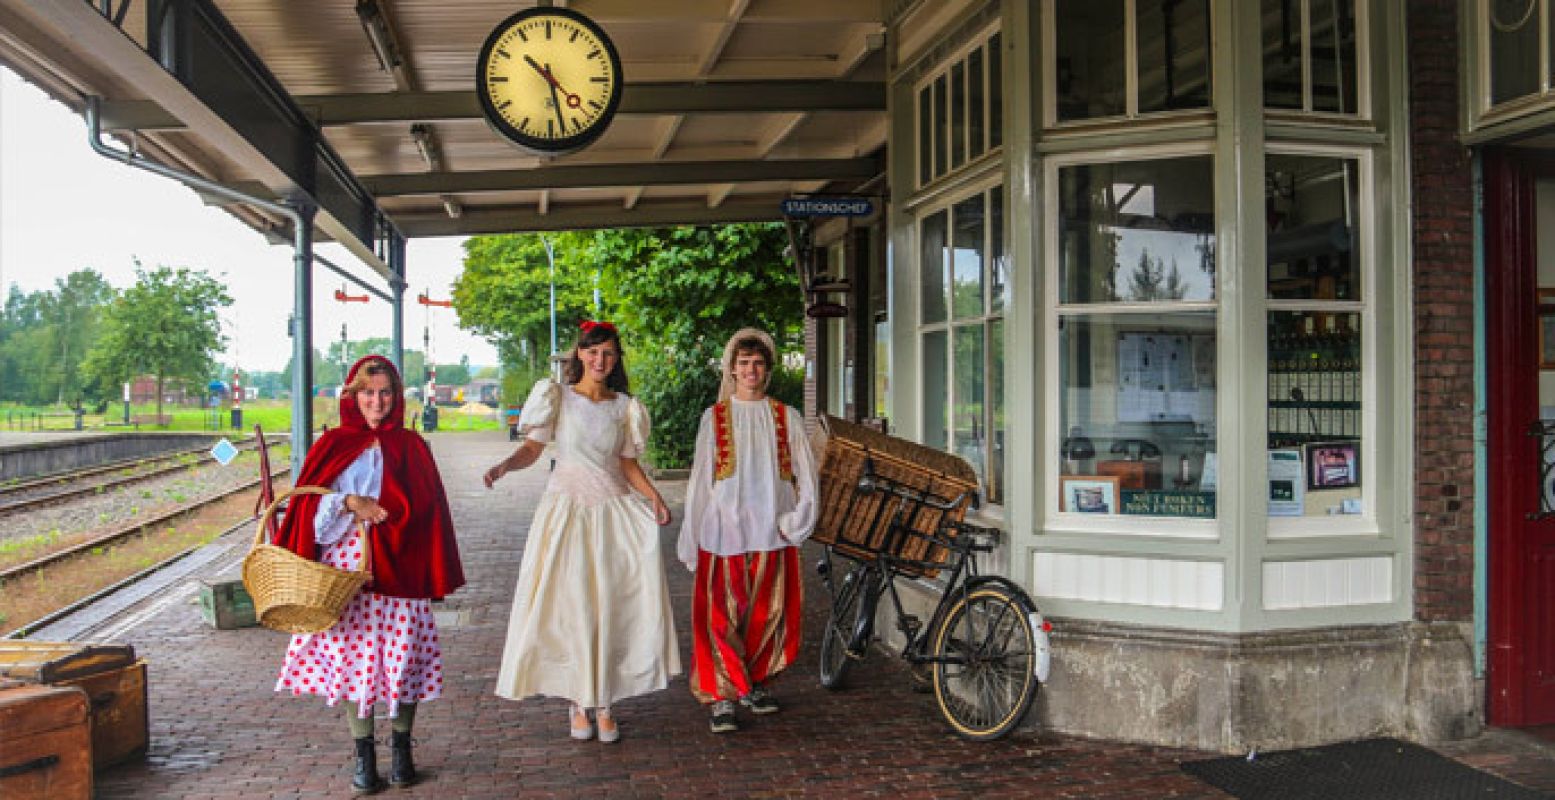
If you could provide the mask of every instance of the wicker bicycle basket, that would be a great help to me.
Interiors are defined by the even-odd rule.
[[[348,603],[371,577],[371,548],[366,545],[367,530],[362,527],[363,555],[358,571],[342,570],[303,557],[265,540],[269,521],[285,499],[294,495],[331,493],[331,489],[311,486],[299,486],[282,493],[265,511],[259,520],[253,545],[242,566],[243,583],[253,600],[257,620],[266,627],[294,634],[318,633],[334,626]]]
[[[822,418],[827,437],[820,473],[820,513],[812,538],[852,558],[871,559],[886,549],[889,521],[898,501],[881,492],[863,494],[855,491],[867,459],[877,473],[945,502],[964,495],[966,499],[947,513],[923,506],[912,519],[911,530],[925,535],[937,532],[943,520],[961,521],[979,484],[975,473],[965,459],[828,415]],[[891,555],[922,562],[943,563],[949,552],[923,536],[898,536],[890,543]],[[900,572],[932,578],[938,570],[899,564]]]

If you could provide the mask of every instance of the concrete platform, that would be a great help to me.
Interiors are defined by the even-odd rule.
[[[739,734],[711,735],[704,709],[691,698],[683,676],[663,692],[626,701],[616,709],[624,738],[613,746],[567,739],[564,701],[533,700],[520,704],[496,698],[492,690],[525,535],[546,476],[542,469],[511,475],[490,493],[479,484],[480,472],[511,449],[503,432],[432,436],[451,502],[470,583],[440,608],[447,683],[444,698],[423,708],[417,719],[418,761],[427,779],[409,790],[391,790],[384,796],[454,798],[571,797],[800,797],[804,796],[1198,798],[1225,796],[1179,770],[1178,763],[1215,754],[1086,740],[1027,729],[993,743],[969,743],[954,737],[937,715],[930,696],[912,693],[900,665],[877,654],[854,671],[851,689],[833,693],[820,687],[815,674],[817,636],[827,604],[815,578],[807,583],[807,640],[799,661],[773,687],[785,706],[781,714],[756,720],[744,716]],[[99,798],[305,798],[349,796],[350,742],[341,713],[312,698],[279,697],[271,691],[287,637],[267,630],[214,631],[202,625],[185,577],[160,594],[91,627],[134,645],[150,663],[151,751],[146,763],[121,766],[99,775]],[[1497,731],[1440,751],[1538,790],[1555,793],[1555,748],[1535,737],[1511,731]],[[672,563],[670,584],[683,651],[689,647],[689,574]],[[242,547],[206,564],[213,575],[229,566]],[[678,507],[684,484],[664,481],[665,495]],[[664,532],[665,553],[673,552],[674,527]]]

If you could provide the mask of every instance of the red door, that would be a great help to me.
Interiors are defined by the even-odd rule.
[[[1540,421],[1540,332],[1537,293],[1536,183],[1541,169],[1510,151],[1490,150],[1484,155],[1484,192],[1488,454],[1489,458],[1488,703],[1489,722],[1506,727],[1555,723],[1555,496],[1549,464],[1555,461],[1555,419]],[[1555,406],[1555,399],[1545,398],[1544,406]]]

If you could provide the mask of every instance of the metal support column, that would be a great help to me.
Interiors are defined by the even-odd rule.
[[[389,266],[393,274],[390,280],[392,296],[391,351],[390,356],[396,368],[400,371],[402,378],[408,385],[411,378],[405,374],[404,355],[404,295],[407,287],[406,274],[406,241],[401,235],[392,236],[389,243]]]
[[[296,216],[294,222],[294,308],[291,331],[293,347],[291,459],[294,481],[300,473],[303,461],[312,442],[312,385],[313,381],[312,308],[313,219],[317,207],[305,196],[295,195],[285,202]]]

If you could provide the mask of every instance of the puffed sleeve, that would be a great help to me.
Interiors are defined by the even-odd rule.
[[[778,524],[781,535],[792,545],[799,545],[812,533],[818,517],[818,478],[816,461],[804,428],[803,416],[785,404],[783,408],[787,419],[789,445],[792,457],[797,496],[793,510],[778,515]]]
[[[644,405],[635,396],[628,399],[625,422],[626,432],[619,456],[623,458],[638,458],[646,451],[651,429],[650,415]]]
[[[704,412],[699,426],[692,465],[688,481],[680,531],[677,546],[677,557],[690,571],[695,571],[700,547],[702,528],[707,511],[713,500],[713,463],[715,454],[713,428],[711,423],[712,409]]]
[[[535,384],[521,409],[519,426],[521,435],[529,439],[543,443],[552,441],[554,434],[554,427],[556,412],[560,402],[560,384],[551,379],[541,379]]]

